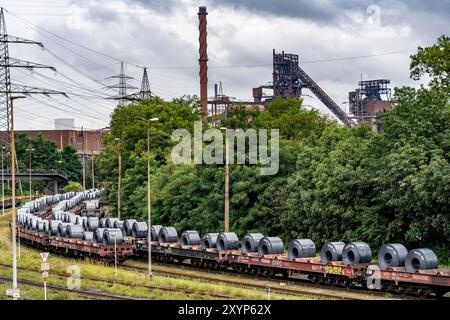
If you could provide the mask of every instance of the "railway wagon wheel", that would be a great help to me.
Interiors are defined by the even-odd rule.
[[[247,273],[247,267],[243,265],[240,265],[238,268],[239,273],[243,274]]]
[[[433,291],[435,295],[439,298],[442,298],[447,292],[447,290],[445,289],[434,289]]]

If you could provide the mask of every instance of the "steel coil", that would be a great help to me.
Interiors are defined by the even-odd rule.
[[[219,235],[219,233],[208,233],[204,235],[202,239],[202,245],[203,249],[207,249],[216,248],[217,239]]]
[[[176,242],[178,241],[178,237],[176,229],[173,227],[164,227],[160,229],[158,236],[158,242],[161,243],[169,243]]]
[[[84,228],[85,224],[85,222],[87,219],[87,217],[78,216],[77,215],[75,224],[80,225]]]
[[[94,238],[94,232],[88,231],[84,231],[83,233],[82,240],[85,241],[93,242]]]
[[[198,232],[194,230],[185,230],[181,235],[181,243],[184,245],[199,245],[200,243],[200,237]]]
[[[99,218],[97,217],[89,217],[87,221],[87,231],[90,231],[94,232],[99,226]]]
[[[105,228],[107,227],[106,223],[108,219],[109,218],[101,218],[99,221],[99,227],[101,228]]]
[[[328,242],[323,245],[321,249],[320,258],[321,256],[321,262],[324,263],[331,261],[340,261],[342,258],[342,252],[345,245],[345,243],[341,242]]]
[[[103,243],[103,234],[106,229],[107,228],[97,228],[94,232],[94,242],[97,243]]]
[[[123,238],[122,230],[113,228],[108,228],[104,230],[103,235],[103,245],[120,245],[122,244],[124,239]]]
[[[249,233],[243,236],[241,243],[241,251],[246,253],[251,252],[257,252],[258,250],[258,245],[261,239],[264,238],[264,235],[260,233]]]
[[[259,241],[258,248],[258,254],[261,256],[275,254],[282,254],[284,251],[284,246],[282,240],[278,237],[264,237]]]
[[[239,248],[239,240],[236,234],[232,232],[223,232],[218,235],[216,245],[217,249],[222,251],[225,250],[234,250]]]
[[[147,223],[145,222],[136,222],[133,224],[132,231],[132,237],[136,239],[146,239],[148,235],[148,230]]]
[[[78,225],[68,225],[66,229],[66,237],[71,238],[76,238],[81,239],[83,235],[84,230],[82,226],[77,224]]]
[[[58,229],[59,224],[62,223],[62,220],[50,220],[49,223],[49,229],[48,234],[53,236],[57,235]]]
[[[59,223],[57,231],[57,236],[60,237],[65,237],[66,235],[67,226],[72,224],[69,223],[63,222],[61,223]]]
[[[49,220],[43,220],[44,224],[44,228],[43,232],[47,234],[49,233]]]
[[[117,220],[116,222],[115,220],[112,228],[119,229],[123,230],[121,229],[123,229],[124,221],[120,220]]]
[[[36,230],[39,232],[44,232],[44,221],[42,220],[38,220],[36,224]]]
[[[70,221],[70,217],[68,217],[72,214],[69,212],[64,212],[62,213],[63,215],[63,219],[62,219],[64,223],[68,223]]]
[[[293,261],[294,259],[299,258],[314,257],[316,254],[316,248],[312,240],[308,239],[296,239],[291,241],[290,241],[288,245],[288,257],[289,261]]]
[[[126,236],[131,236],[132,234],[133,225],[138,221],[134,219],[128,219],[126,220],[125,220],[123,228],[124,234]]]
[[[405,246],[399,243],[394,243],[390,244],[386,244],[382,246],[378,252],[378,265],[382,271],[392,267],[399,267],[404,266],[406,257],[408,252]]]
[[[87,218],[82,221],[82,226],[84,230],[88,230],[88,224],[87,226],[88,217],[85,217]]]
[[[415,249],[409,251],[405,259],[405,268],[407,272],[415,272],[419,270],[428,269],[434,269],[438,267],[438,259],[435,253],[431,249],[425,248]]]
[[[54,209],[52,211],[52,218],[55,220],[62,220],[63,213],[62,210]]]
[[[372,259],[372,253],[371,249],[367,243],[363,242],[352,242],[345,245],[342,252],[342,259],[345,264],[353,264],[366,263],[370,263]]]
[[[106,228],[114,228],[114,224],[117,220],[118,221],[120,220],[117,218],[107,218],[106,221]]]
[[[151,241],[158,241],[158,236],[160,231],[163,227],[164,226],[158,225],[152,225],[151,230]]]
[[[71,213],[67,215],[66,218],[67,218],[66,222],[69,223],[76,224],[77,216],[75,214],[71,214]]]
[[[35,230],[37,229],[37,223],[39,220],[40,219],[35,216],[32,216],[29,220],[28,229]]]

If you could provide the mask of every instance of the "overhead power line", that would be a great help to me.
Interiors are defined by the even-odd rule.
[[[141,67],[139,64],[127,61],[122,58],[115,57],[113,56],[88,47],[59,35],[34,24],[27,20],[17,16],[11,12],[7,11],[11,15],[27,24],[44,31],[62,40],[77,46],[91,52],[95,53],[113,60],[117,62],[122,62],[126,64]],[[382,56],[395,55],[405,53],[413,53],[416,49],[407,49],[403,50],[388,52],[383,52],[363,55],[342,57],[336,57],[311,60],[306,60],[299,62],[302,64],[309,64],[340,61],[361,59]],[[252,68],[265,67],[272,67],[272,63],[262,63],[260,64],[234,65],[212,65],[207,67],[214,69]],[[200,66],[146,66],[146,68],[151,69],[198,69]]]

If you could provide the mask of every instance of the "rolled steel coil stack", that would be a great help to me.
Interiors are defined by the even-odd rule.
[[[284,251],[284,246],[282,240],[278,237],[265,237],[259,241],[258,248],[258,254],[261,256],[276,254],[282,254]]]
[[[199,245],[201,241],[200,238],[199,234],[197,231],[193,230],[185,230],[181,235],[181,243],[186,246],[191,245]]]
[[[124,221],[123,230],[124,235],[126,236],[130,236],[132,235],[132,231],[134,223],[138,222],[137,221],[136,219],[128,219]]]
[[[326,243],[322,246],[320,255],[322,263],[326,263],[332,261],[338,261],[342,260],[342,252],[344,248],[345,244],[346,243],[340,242],[330,242]]]
[[[120,245],[122,244],[124,239],[123,237],[122,230],[118,229],[110,228],[108,228],[104,230],[103,235],[103,242],[102,240],[103,245]]]
[[[133,238],[138,239],[146,239],[148,235],[148,230],[147,223],[145,222],[135,222],[133,225],[131,234]]]
[[[229,250],[235,250],[239,248],[239,240],[236,234],[232,232],[223,232],[225,233],[220,233],[217,239],[216,245],[217,249],[222,251]]]
[[[241,243],[241,251],[245,253],[253,252],[257,252],[258,251],[258,247],[260,240],[264,238],[264,235],[260,233],[249,233],[243,236]]]
[[[367,263],[371,262],[372,258],[372,253],[371,249],[367,243],[363,242],[350,242],[344,246],[342,253],[342,259],[345,264],[352,264]]]
[[[288,257],[289,261],[292,261],[297,258],[301,258],[314,257],[316,254],[316,248],[312,240],[308,239],[296,239],[291,241],[290,241],[288,245]]]
[[[208,233],[204,235],[202,239],[202,245],[203,249],[209,249],[216,248],[217,243],[217,239],[219,235],[219,233]]]
[[[151,241],[158,241],[158,236],[160,231],[163,227],[164,226],[158,225],[152,225],[151,232]]]

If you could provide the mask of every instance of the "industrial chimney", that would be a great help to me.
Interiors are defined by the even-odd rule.
[[[208,59],[207,54],[207,21],[206,17],[208,13],[205,6],[200,6],[198,11],[199,21],[199,61],[200,69],[199,73],[200,79],[200,101],[201,105],[202,119],[203,123],[206,123],[207,118],[208,114],[207,97],[207,86],[208,80],[207,76],[208,70],[207,63]]]

